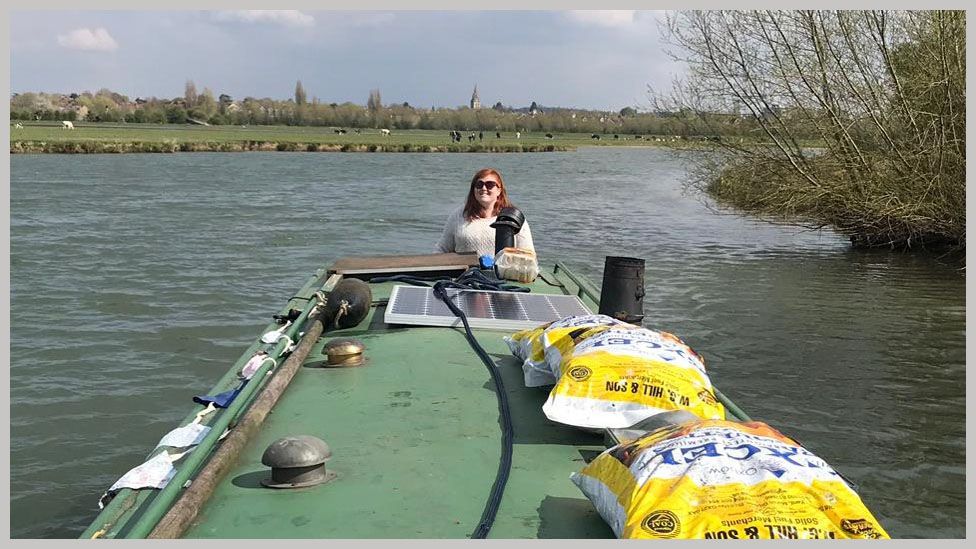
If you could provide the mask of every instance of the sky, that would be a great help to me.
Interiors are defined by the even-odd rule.
[[[225,93],[238,100],[245,97],[291,99],[300,79],[310,101],[365,104],[371,89],[380,89],[383,104],[407,102],[414,107],[456,107],[468,104],[476,84],[484,108],[501,101],[506,107],[527,107],[534,101],[543,106],[617,111],[625,107],[650,109],[649,85],[664,92],[683,69],[666,55],[659,28],[664,11],[358,11],[264,10],[234,11],[22,11],[10,11],[10,92],[68,93],[109,89],[131,97],[182,97],[187,80],[192,80],[200,93],[208,87],[216,96]]]

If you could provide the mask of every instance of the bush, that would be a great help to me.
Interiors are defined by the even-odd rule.
[[[165,119],[167,123],[184,124],[187,122],[187,113],[185,109],[176,105],[170,105],[165,108]]]

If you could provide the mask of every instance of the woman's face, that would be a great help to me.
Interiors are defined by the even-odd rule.
[[[501,193],[501,187],[497,178],[489,173],[475,181],[473,188],[474,198],[483,208],[488,209],[494,205]]]

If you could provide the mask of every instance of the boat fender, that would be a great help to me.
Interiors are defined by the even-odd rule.
[[[323,323],[327,328],[340,329],[350,328],[359,324],[366,316],[371,306],[372,296],[369,284],[361,280],[352,278],[345,278],[338,282],[328,296],[324,311],[325,319]]]

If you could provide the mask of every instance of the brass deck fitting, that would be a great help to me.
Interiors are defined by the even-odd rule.
[[[328,359],[326,367],[351,367],[363,365],[365,362],[365,358],[363,354],[365,346],[361,341],[353,338],[337,338],[328,342],[323,349],[323,354],[327,355]]]
[[[308,435],[283,437],[274,442],[267,448],[262,457],[262,464],[271,467],[271,477],[261,480],[262,485],[271,488],[299,488],[312,486],[324,483],[334,479],[337,474],[325,468],[325,463],[331,456],[331,449],[322,439]]]

